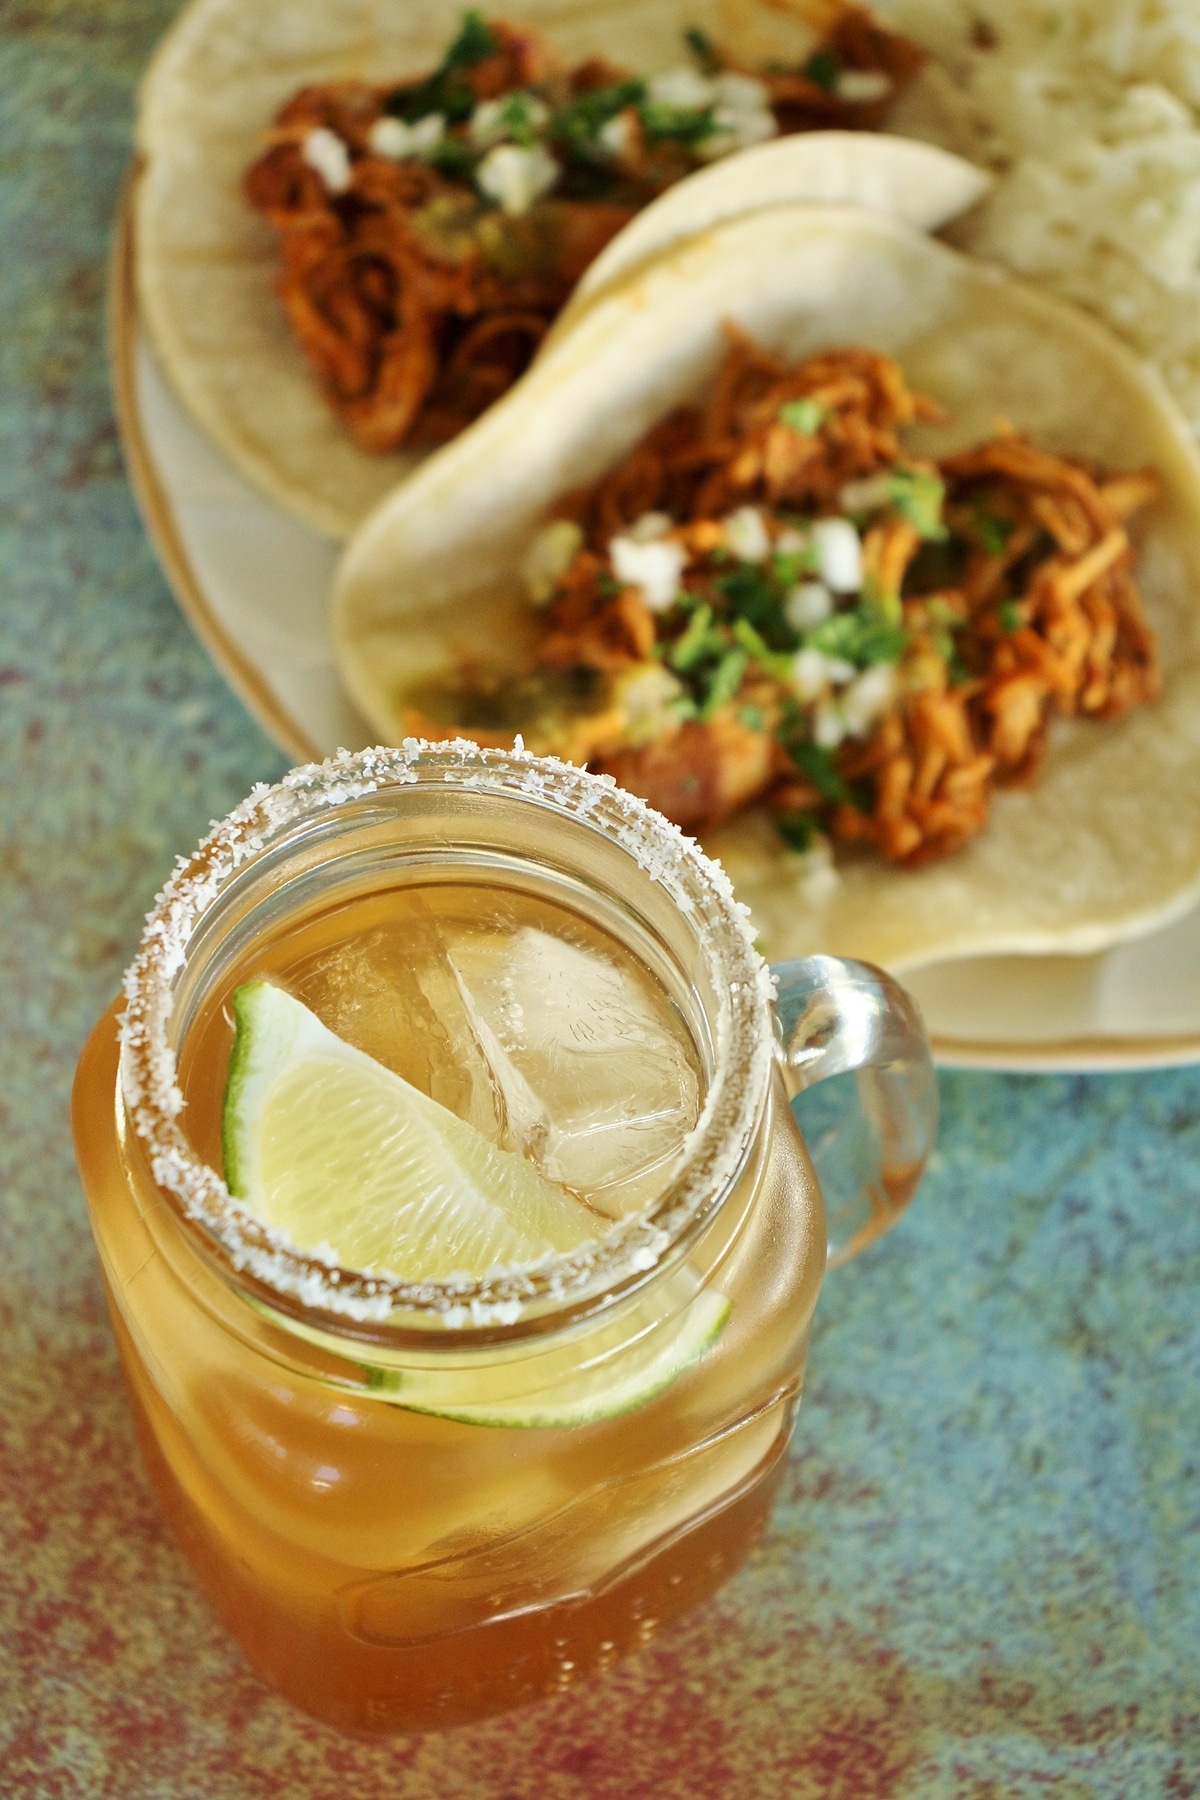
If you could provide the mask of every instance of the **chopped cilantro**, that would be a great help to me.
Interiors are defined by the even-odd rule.
[[[818,822],[810,812],[794,812],[789,814],[778,815],[774,821],[778,832],[789,848],[801,853],[807,852],[811,848],[818,831]]]
[[[1012,633],[1019,629],[1023,622],[1019,604],[1013,600],[1007,600],[1001,604],[998,611],[999,621],[1002,629],[1007,633]]]
[[[833,803],[845,803],[851,799],[850,791],[835,765],[830,751],[812,742],[793,742],[786,746],[792,761],[817,789],[823,799]]]
[[[779,553],[772,558],[771,568],[774,579],[789,591],[802,577],[816,572],[816,553],[812,548],[807,547],[799,550]]]
[[[715,128],[713,109],[709,107],[684,107],[648,101],[640,105],[640,118],[648,138],[675,141],[688,145],[699,142],[712,134]]]
[[[538,142],[539,133],[535,124],[529,97],[520,93],[511,93],[503,98],[500,120],[510,141],[522,147],[528,147]]]
[[[726,646],[727,640],[722,632],[713,630],[713,614],[710,606],[702,603],[693,613],[685,630],[671,648],[668,659],[673,669],[683,672],[691,669],[714,653],[720,653]]]
[[[825,416],[826,409],[809,397],[787,403],[779,409],[778,418],[802,436],[812,436],[817,432]]]
[[[684,31],[684,40],[703,73],[710,76],[718,74],[721,69],[721,60],[712,39],[703,31],[695,26]]]
[[[440,73],[476,66],[499,49],[497,38],[481,13],[473,8],[463,12],[459,31],[444,56]]]
[[[728,650],[709,678],[700,717],[710,717],[719,708],[733,698],[739,688],[749,660],[747,653],[740,648]]]
[[[830,93],[836,92],[838,80],[841,73],[841,60],[836,52],[831,49],[822,49],[810,57],[803,70],[804,75],[817,86]]]
[[[782,611],[783,595],[760,565],[739,563],[717,578],[715,584],[717,592],[735,618],[748,620],[765,641],[770,650],[785,650],[795,647],[796,635],[787,624]]]
[[[734,637],[751,659],[758,663],[770,673],[785,680],[790,671],[792,659],[791,654],[773,652],[748,619],[740,617],[733,622],[732,629]]]
[[[981,510],[976,513],[975,518],[976,528],[981,545],[988,555],[997,557],[1003,555],[1013,528],[1013,522],[1002,516],[988,513]]]
[[[474,111],[476,97],[468,82],[462,79],[462,71],[475,66],[496,52],[499,41],[479,11],[469,10],[463,14],[459,32],[447,50],[437,70],[422,83],[396,88],[384,101],[384,112],[411,123],[435,112],[441,112],[449,124],[462,123]]]
[[[762,708],[756,705],[745,705],[739,709],[738,716],[739,721],[749,730],[761,732],[765,729],[766,721]]]
[[[580,94],[554,114],[550,128],[550,135],[568,157],[576,162],[589,163],[603,154],[598,144],[598,134],[606,123],[628,107],[639,103],[645,96],[645,84],[639,80],[628,80]]]
[[[944,486],[940,478],[931,471],[896,470],[890,478],[889,487],[891,501],[895,508],[914,528],[922,539],[941,542],[948,534],[941,517],[944,500]]]
[[[850,612],[833,613],[806,635],[806,646],[820,650],[826,655],[843,659],[863,668],[876,664],[897,661],[904,649],[908,638],[903,628],[866,607]]]
[[[467,145],[459,139],[446,136],[425,152],[425,160],[433,167],[447,177],[469,179],[473,173],[476,159]]]
[[[607,571],[602,571],[596,576],[597,588],[602,598],[615,598],[621,591],[621,584]]]
[[[899,595],[893,592],[884,592],[869,584],[864,590],[863,598],[865,609],[880,619],[894,626],[900,626],[903,620],[902,603]]]

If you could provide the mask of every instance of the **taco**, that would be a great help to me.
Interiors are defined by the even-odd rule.
[[[600,8],[565,16],[542,1],[523,7],[520,30],[440,0],[416,13],[383,0],[346,0],[327,8],[194,0],[163,44],[143,86],[138,141],[144,162],[135,217],[139,297],[157,351],[183,400],[230,459],[284,505],[330,534],[344,535],[421,455],[493,401],[523,370],[580,276],[601,252],[601,281],[729,212],[795,197],[879,205],[932,229],[977,200],[989,182],[969,164],[927,145],[875,142],[861,128],[876,127],[922,58],[909,43],[877,27],[860,7],[831,7],[829,25],[782,41],[765,0],[731,14],[747,64],[734,66],[716,46],[723,40],[714,1],[648,0],[616,27]],[[752,75],[751,62],[799,59]],[[689,33],[693,64],[678,66]],[[608,59],[617,37],[622,66]]]
[[[340,666],[351,695],[384,737],[438,728],[512,734],[594,764],[651,798],[723,858],[775,956],[822,949],[903,965],[982,952],[1091,950],[1174,917],[1200,890],[1200,607],[1200,458],[1160,383],[1086,318],[898,224],[861,212],[791,206],[727,222],[601,295],[516,391],[381,507],[350,546],[336,580],[334,623]]]

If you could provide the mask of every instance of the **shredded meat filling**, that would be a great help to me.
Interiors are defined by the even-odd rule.
[[[569,69],[537,33],[470,14],[439,71],[401,86],[348,81],[306,87],[285,104],[245,182],[249,202],[277,234],[281,266],[278,289],[291,329],[335,411],[364,451],[386,453],[407,442],[436,444],[453,436],[518,379],[583,271],[640,207],[706,160],[685,115],[647,114],[617,103],[641,85],[598,58]],[[840,6],[826,38],[800,71],[758,74],[780,132],[824,127],[875,128],[920,65],[922,53],[855,6]],[[521,211],[507,212],[479,184],[479,144],[472,136],[472,109],[513,96],[532,97],[543,110],[546,142],[561,166],[556,184]],[[442,120],[444,135],[435,146],[397,156],[381,153],[372,135],[381,121]],[[305,152],[315,132],[331,134],[346,156],[345,181],[331,183]],[[703,44],[714,70],[743,74],[734,60]],[[598,133],[624,121],[610,152]],[[646,115],[657,119],[656,134],[644,128]]]
[[[909,389],[895,361],[861,349],[832,350],[790,366],[731,328],[729,350],[706,403],[673,411],[593,487],[564,497],[555,511],[574,548],[546,603],[538,666],[599,682],[602,699],[547,735],[535,716],[525,723],[526,740],[609,773],[688,829],[711,828],[756,800],[769,806],[788,840],[802,848],[813,831],[912,867],[953,852],[984,828],[995,787],[1037,779],[1053,717],[1113,718],[1160,692],[1156,644],[1136,587],[1130,521],[1160,490],[1153,469],[1114,474],[1040,449],[1013,431],[933,463],[905,452],[902,429],[938,410]],[[843,581],[821,555],[831,532],[857,551],[858,565]],[[654,589],[663,566],[679,572],[675,591]],[[431,729],[418,708],[408,717],[412,729]]]

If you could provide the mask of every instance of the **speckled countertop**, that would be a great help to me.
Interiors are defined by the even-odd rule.
[[[66,1103],[75,1056],[133,949],[140,918],[174,855],[281,760],[228,693],[175,611],[141,531],[121,468],[106,389],[102,314],[106,239],[128,150],[133,82],[173,7],[165,0],[7,0],[0,8],[0,992],[0,1310],[5,1388],[0,1415],[0,1795],[18,1800],[266,1800],[274,1795],[318,1800],[712,1800],[1188,1796],[1200,1794],[1200,1072],[1103,1079],[945,1078],[942,1148],[914,1211],[888,1241],[827,1284],[791,1466],[769,1536],[719,1599],[602,1682],[519,1715],[448,1736],[373,1746],[341,1739],[289,1711],[249,1674],[193,1587],[148,1495],[118,1379],[68,1140]]]

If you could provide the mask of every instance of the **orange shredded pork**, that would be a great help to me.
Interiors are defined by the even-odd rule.
[[[594,700],[564,717],[523,716],[526,741],[606,771],[688,829],[711,828],[755,800],[767,803],[789,842],[803,848],[814,833],[915,866],[956,850],[984,827],[995,786],[1036,780],[1054,715],[1109,719],[1157,696],[1161,682],[1155,642],[1136,587],[1129,520],[1159,492],[1153,469],[1116,474],[1039,449],[1013,430],[935,463],[905,451],[902,429],[938,409],[910,390],[896,362],[863,349],[832,350],[790,366],[736,332],[707,404],[675,410],[591,489],[565,497],[556,512],[576,527],[574,553],[552,587],[537,658],[541,679],[572,680]],[[831,524],[843,547],[857,543],[857,578],[838,581],[821,543]],[[471,680],[459,682],[456,718],[475,731]],[[656,587],[662,567],[679,570],[673,591]],[[438,729],[414,710],[412,729]]]

